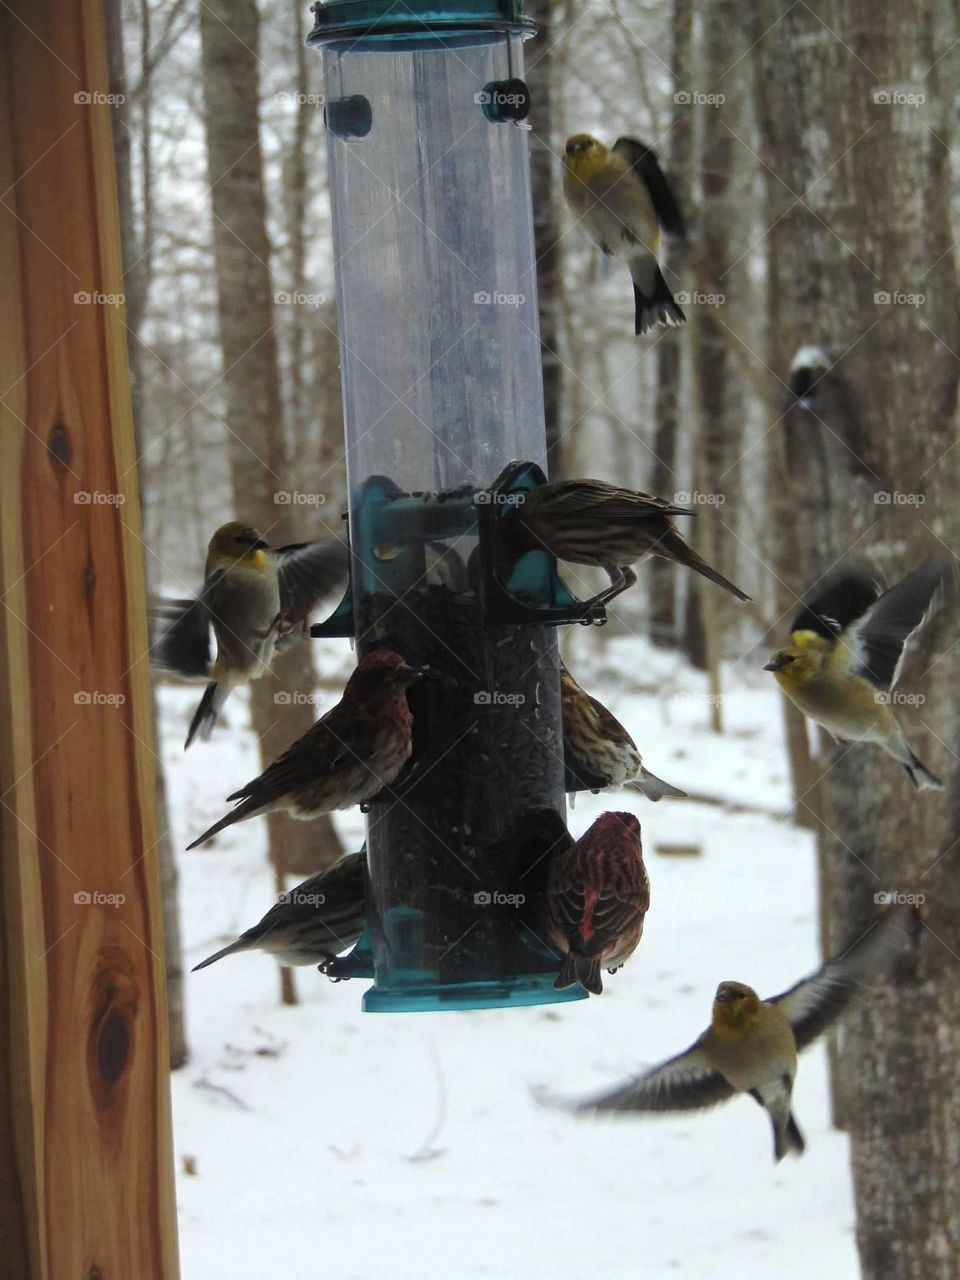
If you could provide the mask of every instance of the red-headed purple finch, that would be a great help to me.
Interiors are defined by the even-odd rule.
[[[553,857],[548,873],[547,912],[549,938],[564,956],[554,987],[561,989],[579,982],[589,993],[602,993],[601,967],[611,972],[622,966],[639,944],[650,899],[649,882],[644,864],[639,820],[630,813],[608,812],[602,815],[576,843]]]
[[[188,850],[198,846],[224,828],[255,815],[277,810],[305,820],[367,801],[398,778],[412,751],[412,721],[405,690],[424,674],[390,649],[379,649],[365,655],[350,677],[341,700],[260,775],[226,799],[238,802],[235,808],[189,845]]]
[[[524,493],[524,501],[513,506],[497,523],[505,544],[517,553],[543,548],[561,561],[601,567],[607,571],[612,585],[586,603],[607,604],[637,581],[631,565],[653,554],[690,568],[745,601],[750,598],[689,548],[673,525],[672,516],[694,514],[687,509],[649,495],[591,479],[548,482]]]

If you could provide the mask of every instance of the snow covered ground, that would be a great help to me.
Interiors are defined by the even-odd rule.
[[[705,1114],[587,1122],[541,1108],[530,1097],[531,1084],[573,1094],[605,1086],[687,1046],[705,1024],[717,981],[738,978],[772,995],[817,965],[813,840],[782,817],[789,801],[777,694],[754,662],[727,671],[722,738],[709,733],[705,680],[677,661],[626,637],[591,653],[591,633],[576,632],[568,658],[573,673],[627,723],[653,771],[681,787],[769,810],[769,815],[677,801],[652,805],[634,792],[579,797],[567,820],[577,835],[604,809],[629,807],[640,815],[653,899],[640,949],[597,999],[540,1009],[417,1015],[364,1015],[359,1008],[364,981],[333,985],[310,968],[297,971],[300,1006],[280,1007],[275,963],[255,953],[232,957],[187,979],[191,1063],[173,1078],[182,1264],[185,1280],[251,1280],[255,1277],[418,1280],[582,1280],[594,1276],[640,1280],[764,1280],[821,1275],[836,1280],[857,1275],[846,1138],[829,1128],[825,1054],[819,1046],[803,1055],[795,1093],[796,1112],[809,1144],[805,1158],[773,1165],[768,1120],[749,1098]],[[189,967],[257,920],[273,901],[272,875],[264,863],[264,823],[256,819],[225,832],[212,846],[180,855],[185,957]],[[161,698],[174,832],[179,849],[224,810],[224,795],[256,772],[255,746],[240,695],[227,706],[228,727],[184,756],[181,745],[196,691],[168,687]],[[353,659],[344,641],[325,650],[324,670],[349,670]],[[360,847],[361,815],[337,815],[347,844]],[[666,857],[655,851],[660,843],[700,844],[700,857]],[[620,666],[643,673],[643,686],[611,676]]]

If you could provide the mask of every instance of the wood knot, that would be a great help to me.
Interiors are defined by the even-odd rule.
[[[87,1274],[86,1280],[104,1280],[103,1273],[97,1264],[92,1264]]]
[[[132,1012],[128,1009],[113,1008],[101,1024],[97,1045],[97,1062],[102,1081],[111,1086],[122,1076],[128,1061],[131,1044],[131,1030]]]
[[[55,469],[62,472],[68,470],[72,459],[72,444],[68,430],[62,422],[56,422],[50,430],[47,441],[48,454]]]
[[[139,987],[134,977],[130,958],[120,946],[105,946],[100,953],[94,977],[88,1037],[88,1069],[91,1088],[99,1107],[107,1107],[120,1100],[135,1049],[135,1024],[139,1003]]]

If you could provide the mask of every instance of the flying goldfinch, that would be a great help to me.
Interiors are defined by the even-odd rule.
[[[609,710],[584,690],[561,662],[561,690],[565,776],[565,790],[569,792],[582,789],[597,790],[631,784],[653,802],[665,797],[684,798],[686,793],[656,777],[644,767],[636,744],[625,728]]]
[[[185,745],[187,749],[197,736],[207,739],[231,690],[241,683],[258,678],[268,671],[275,649],[293,636],[306,633],[306,621],[320,600],[347,582],[348,549],[335,539],[286,546],[272,550],[252,525],[234,520],[218,528],[209,542],[202,590],[195,600],[163,600],[155,610],[151,658],[156,665],[187,677],[211,679],[191,723]],[[212,660],[210,641],[211,628],[217,643],[216,658]]]
[[[841,742],[875,742],[904,767],[917,789],[941,789],[942,783],[923,765],[910,746],[895,713],[893,693],[903,666],[907,642],[939,605],[947,573],[943,564],[932,560],[918,568],[885,593],[868,574],[856,568],[843,568],[826,580],[822,588],[806,602],[792,627],[792,645],[776,651],[763,669],[773,672],[782,690],[799,710]]]
[[[580,839],[566,847],[559,843],[550,863],[547,887],[548,936],[564,957],[553,987],[561,990],[578,982],[591,994],[602,994],[601,967],[612,973],[622,966],[639,944],[650,899],[650,887],[644,863],[639,820],[631,813],[609,812],[601,815]]]
[[[376,649],[362,658],[346,685],[342,699],[260,775],[226,798],[237,806],[186,847],[193,850],[223,829],[253,816],[279,810],[304,821],[369,800],[396,780],[412,753],[412,717],[407,700],[407,689],[422,677],[423,671],[407,664],[400,655],[388,649]]]
[[[682,239],[685,233],[682,215],[654,151],[639,141],[623,136],[609,149],[590,135],[578,134],[567,139],[563,179],[564,195],[572,212],[604,254],[618,258],[629,267],[634,290],[635,308],[635,333],[639,336],[657,325],[672,326],[685,324],[685,316],[664,280],[658,263],[662,229]]]
[[[710,1107],[746,1092],[768,1111],[772,1124],[776,1162],[792,1151],[800,1155],[806,1146],[790,1107],[798,1053],[820,1036],[848,1007],[876,971],[896,932],[905,931],[905,912],[895,908],[880,919],[854,945],[785,992],[763,1002],[752,988],[736,981],[720,982],[714,1001],[711,1024],[687,1050],[612,1090],[581,1100],[565,1100],[539,1090],[536,1095],[544,1104],[581,1114],[685,1111]]]
[[[210,965],[228,955],[247,950],[260,950],[274,956],[283,966],[326,965],[339,954],[353,947],[359,939],[366,922],[365,851],[345,855],[326,870],[310,877],[285,894],[263,917],[258,924],[248,929],[236,940],[193,967],[194,972]]]
[[[547,482],[526,492],[522,504],[516,504],[496,524],[504,545],[516,553],[542,549],[567,562],[601,567],[607,571],[612,585],[587,602],[591,605],[606,604],[637,582],[631,565],[650,556],[657,556],[688,567],[746,602],[750,598],[691,549],[674,527],[672,516],[695,514],[688,509],[653,496],[592,479]]]

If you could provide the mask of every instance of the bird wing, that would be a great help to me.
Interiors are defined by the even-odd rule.
[[[878,598],[863,616],[845,628],[830,663],[834,671],[859,676],[881,689],[892,689],[900,678],[907,644],[911,637],[938,608],[943,598],[946,569],[942,562],[931,559]]]
[[[199,597],[191,599],[162,598],[150,611],[150,659],[155,666],[172,671],[188,679],[208,679],[213,661],[211,634],[212,620],[205,589]]]
[[[682,239],[685,235],[685,224],[677,201],[654,151],[638,140],[621,136],[614,145],[613,152],[622,157],[639,176],[647,189],[659,224],[665,231]]]
[[[859,994],[867,990],[870,979],[895,950],[897,941],[903,946],[907,938],[907,918],[913,916],[909,910],[894,909],[888,912],[840,955],[768,1002],[780,1006],[793,1028],[798,1051],[810,1044],[840,1016]]]
[[[735,1091],[722,1075],[710,1066],[699,1041],[682,1053],[611,1089],[579,1100],[556,1099],[547,1095],[542,1102],[581,1114],[611,1112],[656,1112],[692,1110],[711,1107],[734,1096]]]
[[[345,543],[335,538],[283,546],[273,551],[277,564],[284,626],[289,629],[306,620],[323,598],[345,587],[348,575],[349,551]]]
[[[586,509],[606,516],[639,519],[655,516],[686,515],[696,514],[689,509],[652,495],[620,487],[601,481],[562,481],[541,486],[527,494],[527,502],[536,506],[548,500],[552,512],[572,514]],[[521,518],[524,512],[521,505],[517,510]]]
[[[352,853],[344,856],[326,870],[310,877],[285,894],[283,900],[269,909],[260,922],[241,935],[244,940],[259,941],[275,929],[288,929],[299,924],[313,925],[318,940],[321,929],[329,933],[334,941],[342,942],[341,950],[356,941],[362,931],[365,920],[366,895],[364,874],[366,858],[364,853]]]
[[[791,627],[791,632],[810,631],[833,642],[849,624],[864,616],[881,594],[882,588],[879,582],[861,566],[848,564],[826,575],[805,600]]]
[[[592,903],[589,921],[589,937],[584,936],[582,929],[587,908],[587,899],[582,885],[578,883],[561,887],[552,897],[551,908],[556,922],[561,928],[573,950],[582,955],[598,955],[636,929],[639,920],[649,907],[649,887],[642,887],[635,891],[608,891]]]
[[[262,804],[285,795],[311,779],[321,779],[343,767],[366,758],[366,748],[360,744],[361,729],[375,728],[359,718],[354,722],[354,731],[345,737],[331,728],[327,721],[332,712],[328,712],[264,770],[262,774],[228,797],[228,802],[252,799]]]

